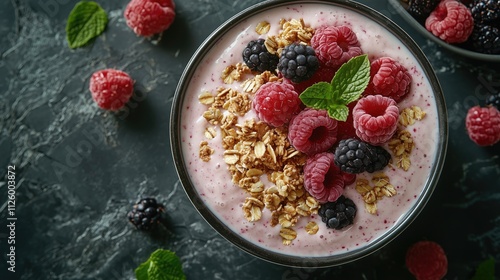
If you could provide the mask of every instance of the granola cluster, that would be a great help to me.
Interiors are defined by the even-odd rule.
[[[365,204],[365,208],[369,214],[377,214],[377,201],[382,199],[384,197],[391,197],[397,194],[397,192],[394,186],[390,184],[389,178],[384,172],[380,172],[374,174],[371,179],[373,187],[367,179],[363,179],[361,178],[356,181],[356,190],[362,197]]]
[[[411,165],[410,155],[415,145],[411,134],[408,130],[404,129],[398,129],[391,139],[389,140],[388,145],[394,156],[395,160],[395,165],[403,170],[408,171]],[[399,122],[403,127],[407,127],[424,118],[426,114],[420,107],[416,106],[412,106],[401,110],[399,118]]]
[[[203,115],[207,122],[204,134],[206,139],[200,145],[199,155],[202,160],[209,161],[214,152],[209,143],[214,140],[219,132],[224,151],[222,156],[232,177],[232,182],[248,194],[242,206],[243,214],[247,221],[254,222],[259,221],[262,217],[262,212],[266,210],[271,212],[270,226],[281,225],[280,234],[284,245],[290,245],[297,235],[293,228],[301,217],[307,217],[317,213],[320,204],[303,188],[303,174],[302,167],[305,163],[307,157],[297,150],[290,144],[287,136],[288,132],[286,127],[274,128],[263,122],[250,119],[240,122],[238,118],[244,116],[251,108],[253,95],[263,84],[280,80],[275,74],[267,71],[254,76],[246,65],[239,63],[225,68],[220,77],[225,84],[232,85],[232,87],[219,87],[213,92],[206,91],[201,93],[198,98],[200,103],[208,106]],[[295,20],[287,21],[282,20],[280,24],[284,27],[284,31],[278,36],[273,36],[274,40],[295,40],[299,37],[308,41],[312,35],[312,29],[305,28],[304,22]],[[309,234],[315,234],[319,228],[316,223],[310,222],[305,229]],[[270,29],[268,23],[262,22],[256,28],[257,32],[265,33]],[[306,29],[310,31],[309,35],[304,35]],[[303,31],[295,32],[295,28],[299,28]]]
[[[276,54],[281,55],[281,50],[286,46],[292,43],[296,42],[300,42],[305,44],[310,45],[310,41],[314,33],[314,29],[310,27],[305,24],[302,18],[298,19],[300,20],[294,19],[289,20],[281,19],[279,23],[281,27],[280,31],[278,35],[268,35],[265,41],[265,45],[268,51],[272,54]]]

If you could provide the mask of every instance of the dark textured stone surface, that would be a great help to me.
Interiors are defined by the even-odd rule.
[[[448,255],[449,265],[447,279],[470,279],[476,266],[491,255],[500,261],[500,146],[481,148],[472,143],[465,132],[463,119],[470,106],[483,103],[488,93],[500,90],[499,64],[472,61],[451,53],[426,40],[410,26],[384,1],[360,1],[377,9],[402,26],[420,45],[434,68],[443,87],[449,112],[450,135],[447,159],[439,185],[424,211],[395,241],[365,259],[338,267],[323,269],[305,269],[282,267],[255,258],[241,251],[218,235],[201,217],[190,203],[182,189],[173,165],[168,134],[171,102],[177,82],[188,60],[202,41],[221,23],[243,9],[260,1],[198,0],[177,1],[177,17],[158,45],[136,36],[126,25],[122,14],[127,1],[99,1],[108,14],[110,20],[105,32],[86,47],[74,50],[69,49],[65,40],[66,17],[77,1],[63,0],[14,0],[0,2],[0,195],[0,279],[133,279],[135,268],[157,248],[171,249],[178,254],[189,279],[411,279],[403,261],[406,249],[418,240],[432,240],[441,244]],[[136,80],[136,93],[126,112],[114,114],[99,110],[91,99],[87,88],[90,75],[96,70],[109,67],[125,70]],[[126,214],[137,197],[142,195],[153,195],[166,205],[167,217],[165,227],[150,235],[137,231],[126,221]],[[6,262],[7,185],[5,177],[8,165],[15,165],[17,170],[16,233],[16,273],[8,273]]]

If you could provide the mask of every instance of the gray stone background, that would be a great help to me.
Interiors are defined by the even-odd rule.
[[[123,15],[127,0],[97,1],[108,13],[109,21],[106,31],[86,47],[72,50],[66,45],[65,28],[67,16],[77,1],[65,0],[7,0],[0,3],[0,279],[134,279],[134,269],[158,248],[169,249],[179,254],[187,279],[412,279],[404,264],[404,256],[407,248],[416,241],[432,240],[442,245],[448,255],[449,269],[446,279],[470,279],[478,264],[489,257],[500,260],[500,174],[499,145],[487,148],[476,147],[469,139],[465,131],[463,119],[470,105],[483,104],[487,94],[500,91],[500,64],[475,61],[453,54],[425,38],[417,32],[385,1],[361,1],[388,16],[409,33],[422,48],[436,72],[445,93],[449,116],[450,135],[447,159],[438,187],[424,211],[408,229],[389,245],[364,259],[338,267],[319,269],[288,268],[259,260],[241,251],[221,237],[203,220],[188,200],[176,175],[170,151],[169,134],[169,117],[172,98],[179,78],[190,57],[205,38],[221,23],[259,0],[196,0],[176,1],[177,17],[158,45],[136,36],[126,25]],[[90,97],[88,90],[89,77],[95,71],[103,68],[116,68],[128,72],[136,81],[136,92],[125,112],[113,114],[99,110]],[[143,195],[153,195],[166,205],[167,227],[149,235],[135,230],[126,219],[126,214],[137,197]],[[6,174],[8,165],[16,165],[16,273],[7,272],[7,189]]]

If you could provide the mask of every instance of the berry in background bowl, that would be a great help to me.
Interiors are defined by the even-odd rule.
[[[500,0],[389,0],[403,18],[422,34],[443,47],[453,52],[470,58],[489,61],[500,61]]]
[[[391,241],[413,221],[428,201],[437,183],[444,160],[447,142],[446,110],[443,95],[435,74],[422,52],[406,33],[384,16],[368,7],[354,2],[336,1],[265,1],[240,12],[216,29],[202,44],[189,62],[178,84],[171,113],[170,134],[173,157],[180,180],[193,205],[212,227],[235,246],[261,259],[284,265],[306,267],[322,267],[338,265],[367,256]]]

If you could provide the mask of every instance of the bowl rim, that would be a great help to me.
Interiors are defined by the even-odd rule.
[[[448,131],[447,116],[444,96],[440,85],[435,73],[423,52],[405,31],[384,15],[365,5],[354,1],[347,0],[268,0],[253,5],[241,11],[224,22],[209,35],[197,49],[187,64],[180,78],[173,98],[170,116],[170,132],[171,150],[177,174],[185,192],[192,204],[209,225],[224,238],[237,247],[251,255],[269,262],[290,267],[329,267],[344,264],[368,256],[389,243],[408,227],[411,223],[420,213],[431,196],[436,186],[443,167],[448,139]],[[235,25],[262,11],[288,5],[296,5],[298,4],[324,4],[347,9],[363,15],[377,23],[382,25],[405,45],[420,65],[434,92],[434,98],[437,106],[438,124],[439,128],[435,162],[431,168],[430,175],[421,194],[409,211],[399,218],[397,223],[391,228],[376,238],[368,245],[332,256],[307,257],[284,254],[267,249],[241,237],[234,231],[224,224],[203,202],[190,180],[182,154],[181,125],[179,121],[182,111],[182,106],[189,82],[204,56],[219,39]]]
[[[404,8],[399,0],[388,0],[394,8],[399,14],[403,18],[415,29],[424,36],[434,42],[446,49],[462,56],[472,59],[480,60],[490,62],[500,62],[500,54],[489,54],[472,51],[452,44],[448,44],[434,35],[430,32],[421,24],[406,10]]]

